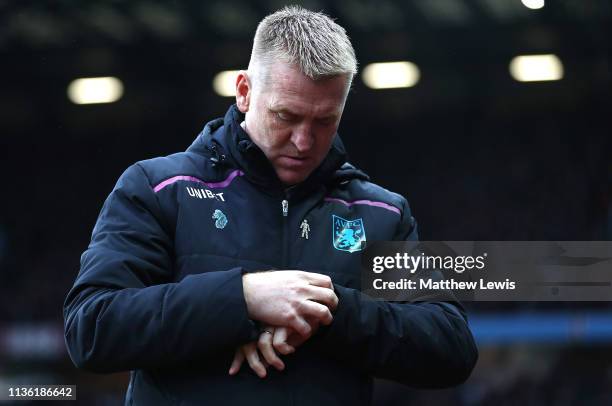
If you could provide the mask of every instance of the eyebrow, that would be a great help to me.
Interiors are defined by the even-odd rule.
[[[268,107],[270,111],[277,113],[284,113],[300,117],[303,115],[299,113],[294,111],[289,108],[282,106],[276,106],[272,105]],[[320,117],[315,118],[318,120],[336,119],[339,115],[337,111],[333,111]]]
[[[279,112],[286,113],[294,115],[300,115],[294,111],[290,110],[289,108],[281,107],[275,107],[271,106],[269,109],[274,112]]]
[[[269,110],[275,112],[283,112],[297,115],[299,114],[288,107],[282,105],[276,104],[272,104],[268,106],[268,108]]]

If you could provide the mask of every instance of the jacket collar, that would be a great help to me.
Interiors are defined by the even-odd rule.
[[[282,193],[287,196],[294,197],[302,196],[330,183],[334,174],[347,160],[346,150],[339,136],[335,135],[330,150],[319,167],[315,169],[308,178],[301,183],[288,188],[279,180],[273,167],[261,149],[256,145],[242,128],[240,124],[245,118],[234,103],[228,110],[224,118],[214,120],[208,123],[188,151],[203,153],[217,166],[228,165],[242,170],[248,180],[267,190]]]

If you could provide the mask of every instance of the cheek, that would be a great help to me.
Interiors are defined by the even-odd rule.
[[[329,151],[333,138],[333,133],[330,137],[327,132],[325,134],[318,136],[315,141],[314,148],[315,154],[320,163],[322,161]]]
[[[265,145],[268,152],[274,154],[275,152],[279,152],[285,149],[286,145],[289,141],[291,132],[285,129],[280,127],[273,122],[265,122],[263,128],[261,128],[261,132],[263,135],[263,142]]]
[[[330,147],[337,130],[336,126],[330,127],[329,126],[319,131],[321,135],[317,139],[317,148],[320,149],[326,150]]]

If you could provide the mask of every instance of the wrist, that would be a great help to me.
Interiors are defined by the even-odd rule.
[[[242,286],[244,299],[247,309],[248,316],[250,317],[252,316],[251,312],[252,306],[252,298],[250,293],[251,279],[252,275],[248,273],[244,273],[242,276]]]

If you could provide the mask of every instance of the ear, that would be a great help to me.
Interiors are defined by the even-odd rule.
[[[241,70],[238,74],[236,80],[236,104],[238,108],[242,113],[246,113],[249,109],[250,97],[252,92],[250,79],[249,79],[247,71]]]

